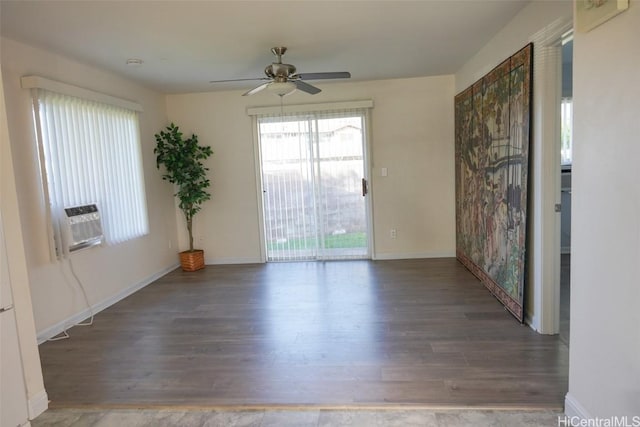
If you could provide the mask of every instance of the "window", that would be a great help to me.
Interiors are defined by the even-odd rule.
[[[60,257],[60,224],[64,208],[95,203],[100,211],[106,244],[116,244],[148,234],[148,222],[142,166],[138,120],[137,112],[132,109],[68,95],[37,87],[33,89],[34,99],[34,117],[38,136],[45,194],[49,204],[52,224],[55,253]]]
[[[561,105],[561,164],[563,169],[571,166],[572,162],[572,98],[563,98]]]

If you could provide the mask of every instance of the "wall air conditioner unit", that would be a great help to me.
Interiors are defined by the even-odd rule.
[[[97,206],[94,204],[65,208],[62,223],[62,242],[67,253],[73,252],[101,244],[104,238],[101,223],[100,215]]]

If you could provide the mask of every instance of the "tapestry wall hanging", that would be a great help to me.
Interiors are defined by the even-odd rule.
[[[526,247],[528,174],[531,104],[532,53],[533,45],[529,44],[478,81],[455,97],[456,237],[456,256],[506,307],[518,320],[523,321],[523,300],[526,265]]]

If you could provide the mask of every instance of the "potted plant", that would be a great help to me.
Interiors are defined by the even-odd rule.
[[[197,137],[194,133],[190,138],[184,139],[179,127],[171,123],[165,130],[155,134],[156,146],[154,150],[158,169],[163,165],[165,170],[162,179],[168,181],[178,187],[175,195],[179,201],[179,206],[185,217],[189,239],[189,249],[180,253],[181,268],[185,271],[194,271],[204,268],[204,250],[194,249],[193,238],[193,216],[200,211],[202,203],[210,199],[210,195],[207,190],[210,184],[207,174],[208,168],[202,163],[213,153],[210,146],[199,146]]]

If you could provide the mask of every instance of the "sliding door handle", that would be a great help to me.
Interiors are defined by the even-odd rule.
[[[365,197],[368,193],[368,183],[366,179],[364,178],[362,178],[362,196]]]

